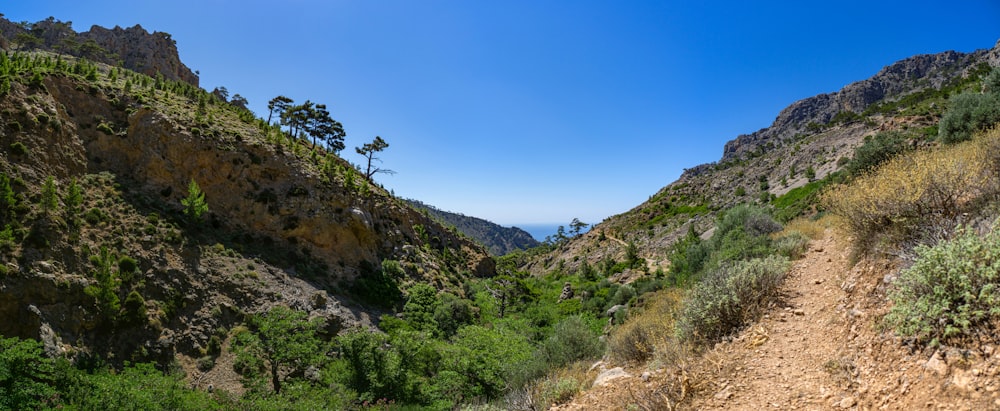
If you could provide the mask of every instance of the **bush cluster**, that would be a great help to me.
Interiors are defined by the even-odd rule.
[[[947,228],[955,218],[965,212],[979,208],[982,200],[993,198],[1000,190],[1000,180],[997,171],[1000,166],[1000,157],[995,150],[1000,146],[1000,132],[994,131],[981,139],[933,151],[921,151],[889,160],[875,172],[856,179],[851,184],[838,186],[825,193],[823,200],[830,210],[843,218],[844,224],[855,240],[858,251],[871,252],[881,243],[891,246],[897,246]]]
[[[772,255],[767,257],[725,264],[710,272],[692,291],[681,313],[677,323],[677,334],[680,340],[695,342],[714,342],[736,330],[757,317],[769,304],[777,299],[778,288],[784,279],[789,266],[788,258]]]
[[[884,322],[900,334],[934,346],[946,341],[957,340],[978,330],[994,336],[993,328],[988,325],[1000,317],[1000,232],[994,231],[982,237],[969,229],[959,229],[955,237],[932,246],[917,246],[916,251],[918,257],[912,266],[901,271],[888,297],[894,303]]]

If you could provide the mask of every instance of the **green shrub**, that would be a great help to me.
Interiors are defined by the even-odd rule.
[[[792,231],[774,241],[774,247],[780,254],[792,259],[797,259],[801,257],[808,248],[810,238],[801,232],[796,231]]]
[[[15,142],[11,144],[10,145],[11,153],[18,155],[26,155],[29,151],[27,147],[21,142]]]
[[[785,257],[772,255],[765,258],[759,258],[748,261],[739,261],[723,265],[707,274],[706,278],[694,288],[681,313],[677,323],[677,332],[680,339],[686,341],[707,343],[716,341],[736,330],[759,315],[768,304],[776,300],[778,288],[785,277],[790,263]]]
[[[98,225],[107,219],[106,214],[100,209],[95,207],[90,209],[85,213],[84,218],[87,223],[93,226]]]
[[[102,122],[97,125],[97,130],[107,135],[114,135],[114,131],[109,124]]]
[[[970,140],[975,132],[985,130],[1000,122],[1000,93],[976,94],[964,93],[950,98],[948,109],[942,117],[939,123],[939,139],[943,142],[949,144]]]
[[[955,238],[941,242],[934,246],[920,246],[916,248],[917,258],[912,266],[901,271],[888,297],[894,304],[885,319],[886,324],[902,335],[933,346],[971,334],[976,329],[993,335],[991,323],[1000,317],[1000,231],[994,231],[982,237],[970,230],[959,229]]]
[[[855,149],[853,157],[847,164],[846,169],[849,174],[854,175],[860,175],[873,169],[899,154],[909,150],[908,140],[905,134],[897,131],[890,131],[888,132],[881,132],[871,136],[866,136],[862,145]]]
[[[552,333],[540,348],[540,353],[550,368],[560,367],[581,360],[589,360],[598,358],[604,353],[604,347],[597,334],[591,330],[580,316],[571,316],[564,319],[555,326]]]

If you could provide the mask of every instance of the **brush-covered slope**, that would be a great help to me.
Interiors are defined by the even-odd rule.
[[[780,112],[771,126],[747,135],[742,135],[726,143],[720,161],[687,168],[679,179],[650,196],[649,200],[624,213],[608,218],[586,234],[527,264],[527,268],[536,273],[546,272],[561,262],[571,271],[585,259],[591,264],[607,259],[623,260],[628,243],[635,244],[640,257],[647,259],[650,270],[667,267],[670,246],[691,228],[702,234],[712,227],[716,212],[740,203],[754,202],[772,205],[780,216],[791,217],[801,212],[802,200],[816,192],[828,176],[845,166],[865,137],[883,131],[903,131],[916,146],[937,134],[937,124],[950,96],[976,86],[978,79],[1000,64],[1000,46],[1000,42],[992,49],[966,53],[950,51],[937,54],[914,56],[889,65],[870,78],[850,84],[837,92],[819,95],[795,102]]]
[[[0,336],[41,339],[51,353],[83,351],[116,361],[173,360],[176,355],[203,356],[214,334],[274,305],[288,305],[325,319],[327,333],[366,322],[400,302],[399,288],[410,282],[425,282],[460,293],[465,277],[493,275],[494,263],[482,247],[452,232],[367,180],[336,154],[292,138],[245,110],[227,104],[187,82],[156,79],[127,70],[45,52],[0,53],[0,198],[0,319]],[[199,219],[185,213],[182,200],[189,198],[192,181],[204,192],[209,211]]]
[[[407,203],[447,225],[453,226],[458,230],[486,247],[492,255],[501,256],[517,250],[523,250],[541,245],[529,233],[517,227],[504,227],[486,220],[457,213],[444,211],[416,200],[407,199]]]

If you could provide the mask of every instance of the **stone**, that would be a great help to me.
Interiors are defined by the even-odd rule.
[[[628,377],[632,377],[621,367],[616,367],[604,371],[599,374],[595,380],[592,386],[596,387],[608,385],[610,381],[621,378]]]
[[[924,365],[925,368],[941,376],[947,375],[949,371],[949,368],[940,351],[936,351],[932,356]]]
[[[646,371],[647,372],[643,372],[640,377],[641,378],[643,382],[648,382],[650,379],[652,374],[650,372]]]
[[[727,400],[733,396],[733,394],[731,391],[731,386],[727,384],[724,388],[714,395],[714,398],[720,400]]]
[[[849,408],[853,407],[856,403],[856,399],[850,396],[847,396],[842,399],[837,405],[841,408]]]
[[[563,287],[559,300],[560,302],[566,300],[573,298],[574,294],[571,282],[566,282]]]

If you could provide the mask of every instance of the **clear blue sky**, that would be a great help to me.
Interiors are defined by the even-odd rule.
[[[725,140],[769,126],[779,111],[792,102],[869,77],[891,62],[916,54],[991,48],[1000,37],[1000,3],[993,1],[894,1],[784,2],[590,1],[285,0],[65,1],[5,1],[0,11],[10,20],[34,22],[52,16],[84,32],[93,24],[107,27],[141,25],[148,30],[172,33],[184,63],[201,73],[201,86],[209,90],[218,85],[246,97],[257,114],[265,116],[266,101],[277,95],[327,104],[348,133],[345,159],[361,162],[352,149],[380,135],[391,144],[383,156],[384,166],[399,173],[376,178],[400,196],[503,224],[568,223],[574,216],[590,224],[634,207],[677,178],[684,168],[720,159]]]

